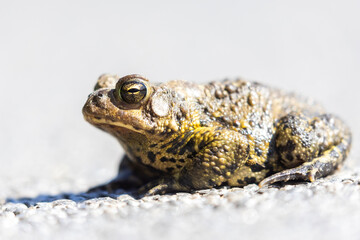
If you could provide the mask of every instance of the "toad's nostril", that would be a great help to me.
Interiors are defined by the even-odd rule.
[[[92,102],[95,106],[100,108],[101,107],[100,100],[99,96],[94,96],[92,100]]]

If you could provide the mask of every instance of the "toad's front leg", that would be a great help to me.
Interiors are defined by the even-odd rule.
[[[156,172],[152,169],[150,169],[145,166],[135,162],[129,159],[129,158],[126,154],[121,161],[119,168],[118,175],[113,179],[107,183],[93,187],[87,191],[89,192],[104,191],[113,192],[119,189],[129,190],[129,191],[137,189],[153,180],[158,178],[160,172]]]
[[[151,195],[182,191],[188,192],[193,190],[217,187],[222,185],[228,181],[233,175],[236,170],[242,165],[248,154],[248,140],[242,135],[237,132],[231,130],[221,131],[209,131],[207,136],[202,139],[207,139],[207,142],[193,141],[204,147],[200,149],[196,148],[194,149],[198,149],[179,172],[172,175],[160,178],[149,183],[142,187],[139,191],[140,194]]]

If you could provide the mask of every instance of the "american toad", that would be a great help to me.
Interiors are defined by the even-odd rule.
[[[110,191],[119,188],[139,188],[141,193],[152,194],[210,188],[224,185],[231,186],[242,186],[253,183],[257,183],[262,186],[281,181],[296,180],[313,181],[318,178],[331,174],[342,164],[348,154],[351,143],[351,134],[349,128],[337,117],[324,111],[322,107],[310,100],[256,83],[239,79],[199,84],[182,81],[172,81],[160,84],[153,84],[140,75],[130,75],[120,78],[114,75],[102,75],[99,79],[94,92],[90,94],[83,110],[85,120],[116,137],[127,153],[122,160],[117,178],[102,187]]]

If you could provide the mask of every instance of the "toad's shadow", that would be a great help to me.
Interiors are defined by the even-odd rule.
[[[54,195],[45,194],[41,194],[37,196],[32,198],[28,197],[14,198],[7,198],[5,203],[20,203],[24,204],[28,207],[35,206],[39,203],[49,203],[60,200],[70,200],[76,203],[80,203],[84,202],[88,200],[99,198],[111,198],[116,200],[123,196],[127,196],[136,200],[141,199],[144,195],[139,195],[136,190],[129,191],[121,189],[119,189],[114,192],[101,191],[87,192],[74,193],[68,192],[61,193]],[[287,185],[294,185],[303,184],[303,182],[294,181],[290,181],[286,183],[276,183],[268,187],[273,188],[279,189]],[[177,193],[166,193],[171,195]],[[191,193],[197,192],[196,190]],[[260,190],[258,193],[262,193]]]
[[[45,194],[41,194],[35,197],[7,198],[5,203],[20,203],[24,204],[28,207],[38,205],[36,204],[41,203],[48,202],[46,203],[53,202],[59,200],[70,200],[76,203],[80,203],[89,200],[99,198],[103,198],[107,197],[115,200],[122,196],[128,196],[134,199],[141,199],[144,195],[138,193],[137,189],[129,190],[125,190],[120,188],[114,191],[115,192],[110,192],[103,190],[108,182],[104,183],[106,184],[102,184],[89,189],[88,191],[84,192],[77,193],[65,192],[54,195]],[[300,185],[305,183],[302,181],[290,181],[286,182],[282,182],[274,183],[266,188],[273,188],[280,189],[287,185]],[[192,193],[196,192],[195,189]],[[170,194],[176,194],[174,193],[167,193]],[[220,188],[225,186],[219,186]],[[261,193],[261,191],[258,192]]]
[[[6,199],[6,203],[20,203],[24,204],[28,207],[38,205],[36,204],[41,203],[48,202],[46,203],[53,202],[59,200],[70,200],[76,203],[80,203],[91,199],[108,197],[113,199],[117,199],[123,195],[127,195],[132,198],[137,199],[141,198],[133,191],[127,191],[120,189],[112,193],[110,193],[105,191],[87,192],[74,193],[68,192],[61,193],[54,195],[45,194],[41,194],[35,197],[31,198],[32,197],[10,198],[10,197]]]

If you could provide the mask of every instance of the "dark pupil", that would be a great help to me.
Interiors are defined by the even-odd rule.
[[[133,88],[131,89],[129,89],[128,92],[133,93],[141,91],[141,90]]]
[[[137,103],[141,101],[146,95],[147,89],[146,91],[146,87],[143,83],[134,81],[129,81],[131,82],[125,82],[120,91],[121,97],[124,101],[131,104],[132,103]]]

